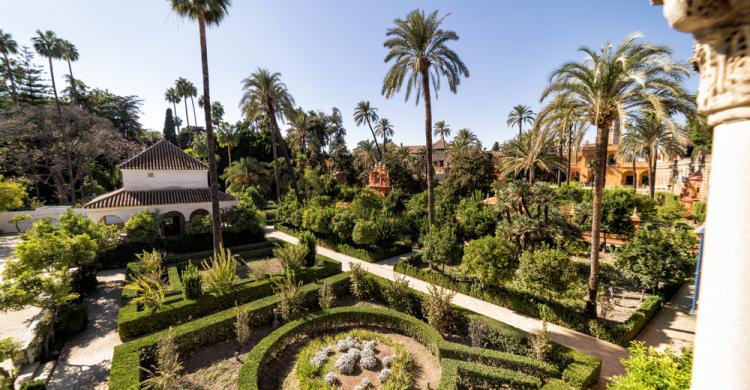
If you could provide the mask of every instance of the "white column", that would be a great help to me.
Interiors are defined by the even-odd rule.
[[[700,72],[700,83],[697,97],[698,109],[708,115],[709,124],[714,126],[712,164],[709,182],[708,209],[698,311],[692,384],[692,389],[744,389],[750,386],[750,51],[750,0],[651,0],[664,5],[664,13],[670,24],[678,30],[692,33],[696,39],[694,62]]]

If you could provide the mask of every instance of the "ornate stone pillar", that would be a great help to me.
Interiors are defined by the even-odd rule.
[[[696,41],[694,62],[700,73],[700,84],[697,96],[699,110],[707,114],[709,124],[714,126],[712,164],[705,236],[705,248],[701,279],[692,385],[692,389],[744,389],[750,385],[750,0],[659,0],[653,2],[664,5],[664,14],[674,29],[694,34]]]

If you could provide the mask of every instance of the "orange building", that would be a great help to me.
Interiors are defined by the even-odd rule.
[[[649,184],[648,169],[648,165],[644,159],[637,159],[635,163],[635,170],[632,162],[628,161],[617,155],[619,144],[619,131],[612,131],[608,140],[607,155],[607,161],[605,187],[609,188],[616,187],[633,187],[634,180],[638,189],[647,189]],[[571,167],[571,181],[578,181],[586,185],[593,185],[594,176],[593,163],[596,157],[596,145],[589,143],[582,146],[578,152],[573,156],[573,163]]]

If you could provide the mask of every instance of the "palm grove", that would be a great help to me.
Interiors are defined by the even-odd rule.
[[[431,106],[442,83],[456,94],[462,79],[470,76],[468,67],[451,47],[460,36],[445,27],[449,16],[417,10],[395,20],[385,33],[386,67],[381,93],[386,99],[402,94],[424,108],[424,149],[416,153],[393,143],[399,127],[364,98],[348,114],[334,107],[326,111],[299,107],[280,73],[260,66],[241,81],[243,119],[234,123],[225,122],[223,104],[211,100],[206,26],[217,26],[230,10],[229,0],[171,0],[172,10],[197,24],[202,70],[200,88],[182,76],[164,91],[166,109],[163,136],[209,165],[213,211],[210,223],[215,251],[222,245],[221,213],[217,211],[219,186],[260,210],[275,204],[267,213],[269,220],[310,231],[356,251],[377,251],[394,242],[419,244],[430,272],[482,286],[502,286],[515,279],[520,287],[543,286],[547,303],[555,299],[549,291],[570,290],[585,297],[580,312],[587,318],[596,318],[600,283],[600,232],[634,234],[627,218],[636,205],[645,216],[659,206],[652,183],[656,158],[682,154],[688,134],[677,118],[695,116],[691,98],[682,85],[689,73],[685,66],[670,59],[670,49],[630,35],[617,45],[607,44],[600,49],[582,48],[585,60],[566,63],[554,70],[540,100],[544,105],[537,114],[525,105],[514,106],[505,123],[518,135],[487,151],[470,128],[452,129]],[[34,51],[17,43],[9,33],[0,32],[1,71],[0,164],[9,181],[24,184],[33,194],[14,208],[28,207],[40,200],[72,205],[118,187],[115,164],[156,139],[155,133],[144,130],[138,121],[140,101],[136,96],[118,96],[73,78],[72,63],[83,58],[72,43],[40,30],[32,43],[37,54],[47,62],[50,78],[61,61],[68,66],[67,85],[62,91],[34,61]],[[645,158],[649,163],[651,197],[603,190],[608,136],[614,127],[625,129],[624,148],[632,159]],[[596,129],[596,157],[593,161],[594,185],[591,191],[570,184],[572,157],[579,149],[588,129]],[[656,290],[664,280],[677,281],[687,265],[683,262],[645,279],[636,264],[642,257],[634,246],[617,260],[633,279],[644,280],[643,289]],[[582,251],[581,231],[590,229],[592,235],[585,292],[571,287],[578,281],[570,254]],[[377,163],[388,170],[394,190],[382,199],[362,186]],[[448,144],[449,169],[443,181],[436,185],[433,161],[433,136]],[[344,142],[343,115],[352,115],[363,139],[350,151]],[[531,276],[544,268],[569,270],[540,281]],[[632,241],[644,247],[655,241],[645,233]],[[683,256],[681,242],[673,242],[675,257]],[[203,113],[203,127],[199,126],[194,99]],[[497,201],[492,207],[482,201],[493,193]],[[573,206],[577,216],[569,221],[564,214]]]

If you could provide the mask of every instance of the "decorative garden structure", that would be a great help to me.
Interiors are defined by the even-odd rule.
[[[694,63],[700,72],[700,83],[697,95],[698,109],[707,115],[709,125],[714,126],[712,173],[709,184],[711,195],[709,199],[704,252],[705,260],[702,265],[699,302],[700,312],[697,321],[692,383],[693,389],[744,389],[750,381],[750,314],[750,285],[746,282],[750,271],[750,201],[748,194],[750,187],[750,156],[747,152],[750,147],[750,20],[750,2],[742,0],[651,0],[656,4],[664,4],[664,16],[675,29],[693,34],[696,39]]]
[[[382,196],[386,195],[392,190],[389,174],[385,167],[382,163],[377,163],[372,170],[369,175],[368,187],[378,192]]]

